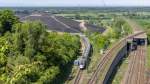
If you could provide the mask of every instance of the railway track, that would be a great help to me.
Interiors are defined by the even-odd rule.
[[[132,79],[131,79],[133,75],[133,73],[132,73],[135,67],[134,64],[135,66],[136,53],[138,51],[133,51],[130,55],[130,59],[133,59],[135,61],[130,61],[130,66],[129,64],[130,70],[129,68],[128,73],[129,75],[126,74],[126,78],[123,83],[124,84],[129,84],[129,81],[130,83]]]
[[[107,70],[106,72],[104,71],[109,61],[111,60],[111,63],[112,63],[115,57],[112,56],[116,54],[115,51],[116,53],[118,49],[119,50],[122,46],[123,47],[125,43],[126,45],[126,40],[129,39],[133,38],[133,37],[144,33],[146,32],[142,31],[137,33],[136,33],[124,38],[116,44],[114,45],[116,46],[112,46],[114,47],[110,49],[103,57],[100,61],[97,67],[97,68],[92,75],[88,82],[88,84],[96,84],[100,74],[103,74],[104,76],[105,77],[100,80],[100,84],[102,84],[104,80],[107,73]],[[111,64],[109,64],[109,68],[110,66]]]
[[[134,50],[134,54],[129,55],[132,57],[130,57],[130,61],[128,69],[128,71],[127,71],[123,81],[122,84],[144,84],[145,82],[145,78],[144,74],[145,70],[144,65],[145,67],[145,55],[146,51],[145,53],[146,49],[145,46],[138,46],[138,48],[135,52]]]
[[[85,58],[85,57],[88,58],[88,57],[90,50],[90,43],[88,39],[89,38],[87,38],[84,36],[80,35],[81,39],[82,37],[82,42],[84,46],[84,51],[83,49],[82,57],[84,57]],[[79,67],[78,70],[77,75],[75,79],[74,84],[79,84],[80,82],[81,79],[82,81],[82,75],[83,71],[82,68]],[[88,59],[86,59],[84,59],[86,60]],[[82,58],[82,59],[83,59],[84,58]],[[79,66],[80,66],[80,65],[79,64]],[[85,67],[84,66],[84,68],[85,68]]]
[[[77,75],[75,79],[74,84],[79,84],[82,76],[83,71],[79,69]]]
[[[109,61],[112,59],[112,62],[115,57],[112,56],[113,53],[113,55],[117,54],[116,50],[120,49],[123,45],[124,47],[125,42],[126,44],[126,39],[123,39],[118,43],[111,49],[107,52],[108,53],[104,55],[102,59],[101,59],[99,64],[98,65],[97,69],[96,70],[93,74],[91,78],[88,82],[88,84],[96,84],[97,82],[97,80],[100,74],[104,74],[106,75],[107,71],[105,73],[104,70],[106,67]],[[111,65],[110,63],[109,67]],[[102,79],[101,83],[103,81]],[[100,73],[100,72],[101,72],[102,73]]]
[[[101,80],[100,79],[100,83],[103,83],[104,80],[108,70],[112,63],[115,58],[116,53],[117,55],[117,49],[119,52],[119,49],[123,47],[126,43],[127,38],[128,39],[131,39],[135,36],[145,33],[144,31],[140,31],[142,32],[135,33],[129,36],[124,38],[117,43],[103,56],[98,65],[97,68],[92,75],[88,82],[88,84],[96,84],[100,74],[101,75],[103,76]],[[74,84],[79,84],[82,76],[82,71],[78,71],[77,77],[76,78]],[[110,62],[109,64],[108,66],[108,62]]]

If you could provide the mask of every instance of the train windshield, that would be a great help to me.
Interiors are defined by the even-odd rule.
[[[84,65],[84,60],[81,60],[80,63],[80,65]]]

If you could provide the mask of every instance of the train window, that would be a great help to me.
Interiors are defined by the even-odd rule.
[[[85,64],[84,60],[81,60],[80,63],[80,65],[84,65]]]

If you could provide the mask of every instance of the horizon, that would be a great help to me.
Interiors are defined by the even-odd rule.
[[[141,8],[148,7],[149,9],[150,6],[0,6],[0,8],[7,8],[5,7],[12,8],[18,7],[22,8],[26,7],[27,8],[33,7],[38,8],[38,7],[49,8],[49,7],[54,8],[66,7],[67,8],[115,8],[119,7],[126,8],[131,8],[129,7],[134,8]]]
[[[41,0],[25,0],[27,1],[21,0],[11,0],[3,1],[5,0],[0,0],[0,7],[121,7],[119,6],[124,7],[138,7],[136,6],[141,7],[150,6],[150,1],[148,0],[88,0],[90,1],[84,0],[60,0],[62,1],[58,0],[53,1],[49,0],[43,0],[45,1]]]

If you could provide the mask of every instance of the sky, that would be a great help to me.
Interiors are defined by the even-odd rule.
[[[56,6],[150,6],[150,0],[0,0],[0,6],[51,6],[49,7],[53,6],[51,7]]]

